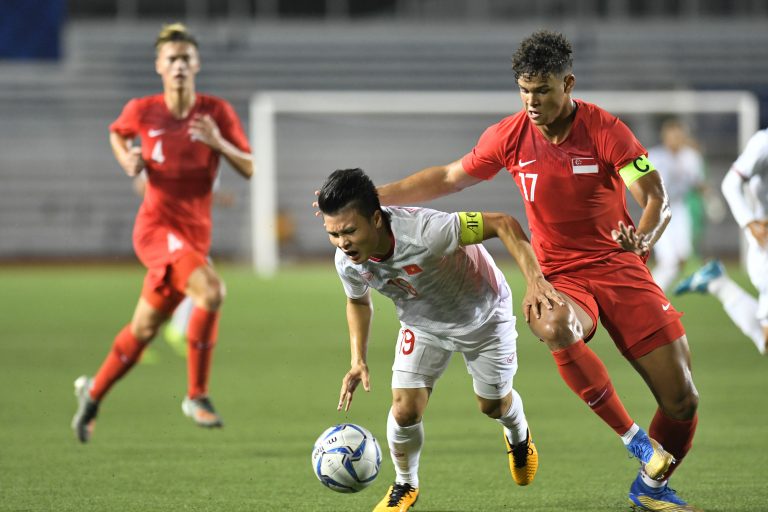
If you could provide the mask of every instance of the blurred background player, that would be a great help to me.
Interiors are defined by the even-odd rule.
[[[186,334],[193,309],[194,303],[191,297],[185,296],[181,303],[177,306],[163,330],[163,337],[176,354],[182,357],[187,357],[187,341]],[[232,192],[221,190],[221,171],[219,170],[216,175],[213,186],[213,206],[228,208],[232,207],[235,201],[235,196]],[[147,184],[146,172],[142,171],[134,179],[132,183],[135,192],[143,198],[146,192]],[[152,349],[148,347],[143,354],[141,361],[145,362]],[[212,261],[208,257],[208,263],[212,265]]]
[[[229,103],[217,97],[196,93],[195,78],[201,66],[196,40],[181,23],[163,26],[156,40],[156,72],[162,77],[163,93],[129,101],[118,118],[110,127],[110,142],[116,159],[127,175],[133,177],[143,170],[147,172],[147,189],[135,223],[133,237],[135,252],[147,269],[142,291],[132,319],[118,334],[109,353],[94,377],[81,376],[75,382],[75,392],[79,406],[71,424],[78,439],[84,443],[90,439],[100,402],[109,390],[136,362],[159,328],[185,296],[190,296],[194,303],[188,330],[188,389],[182,404],[182,411],[201,427],[221,427],[222,422],[208,397],[208,384],[212,353],[217,340],[219,309],[224,297],[224,284],[206,259],[210,247],[212,188],[221,155],[243,176],[249,178],[254,172],[248,142],[236,113]],[[141,148],[133,145],[136,136],[142,140]]]
[[[562,34],[542,30],[524,39],[513,57],[513,66],[524,109],[488,128],[470,153],[450,164],[431,167],[378,189],[383,204],[411,204],[445,196],[494,177],[504,167],[513,177],[523,198],[536,255],[546,278],[568,302],[529,320],[533,333],[548,345],[563,381],[621,438],[629,452],[641,461],[641,467],[628,495],[632,505],[643,510],[694,510],[666,484],[670,475],[690,449],[697,423],[698,396],[691,374],[689,345],[678,313],[654,281],[645,263],[653,244],[661,234],[669,218],[668,201],[661,180],[636,137],[620,120],[595,105],[570,97],[575,84],[571,44]],[[616,393],[604,363],[586,344],[596,332],[598,317],[619,349],[644,379],[659,405],[647,434],[632,419]],[[643,210],[636,230],[627,210],[624,185]]]
[[[717,259],[708,263],[680,283],[674,292],[678,294],[691,292],[710,293],[718,299],[731,319],[754,344],[762,356],[768,352],[768,130],[762,129],[752,136],[744,150],[733,164],[723,180],[721,188],[737,223],[744,231],[747,241],[747,268],[748,274],[759,295],[757,300],[732,280],[725,272],[723,265]]]
[[[373,183],[360,168],[332,172],[319,192],[318,203],[330,241],[336,248],[335,265],[347,296],[347,310],[352,364],[342,383],[338,408],[349,410],[357,386],[361,383],[366,391],[370,390],[367,351],[372,314],[371,287],[394,301],[401,326],[397,343],[392,379],[392,403],[387,422],[387,437],[396,473],[395,481],[374,511],[407,511],[419,496],[418,468],[424,437],[422,420],[432,389],[448,365],[453,352],[462,352],[481,411],[501,424],[512,477],[519,486],[531,483],[538,467],[538,455],[530,435],[521,397],[511,386],[517,367],[515,318],[512,313],[511,292],[505,278],[480,242],[491,237],[500,238],[519,265],[528,285],[525,298],[526,315],[538,315],[541,309],[551,308],[553,302],[564,304],[563,300],[545,279],[521,226],[512,218],[504,214],[471,212],[447,213],[424,208],[381,207]]]
[[[661,175],[669,200],[671,218],[662,236],[656,242],[653,248],[653,252],[656,264],[652,271],[653,277],[658,285],[664,290],[668,289],[683,269],[686,262],[694,253],[693,236],[693,221],[692,214],[688,206],[688,198],[693,194],[702,194],[704,190],[705,176],[704,159],[690,138],[687,128],[680,119],[673,118],[665,121],[660,128],[661,144],[648,150],[648,159],[654,164]]]

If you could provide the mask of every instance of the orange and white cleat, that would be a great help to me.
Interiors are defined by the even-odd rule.
[[[223,422],[221,418],[216,412],[210,400],[207,396],[193,398],[185,397],[182,403],[182,411],[188,417],[192,418],[197,425],[207,428],[218,428],[223,427]]]

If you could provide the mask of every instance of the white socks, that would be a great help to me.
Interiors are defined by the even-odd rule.
[[[522,398],[513,387],[512,392],[512,402],[508,411],[501,417],[495,420],[504,426],[504,430],[508,440],[513,445],[523,442],[527,439],[528,426],[523,407]]]
[[[655,480],[651,478],[646,474],[644,470],[640,470],[640,476],[643,482],[648,486],[655,489],[661,488],[667,484],[667,479],[659,481],[660,480]]]
[[[390,409],[387,422],[387,438],[391,456],[395,469],[397,483],[407,483],[415,488],[419,488],[418,472],[419,460],[424,440],[423,421],[412,426],[404,427],[398,425]]]
[[[727,314],[732,320],[755,345],[761,354],[765,354],[765,336],[761,325],[757,318],[758,301],[744,290],[726,275],[724,275],[711,281],[708,285],[708,291],[719,299]]]
[[[632,440],[636,434],[640,431],[639,424],[633,423],[629,430],[621,436],[623,442],[625,446],[629,445]]]

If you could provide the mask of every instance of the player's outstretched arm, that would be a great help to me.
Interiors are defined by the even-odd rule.
[[[197,116],[191,120],[189,128],[190,135],[204,143],[222,155],[233,167],[240,174],[246,178],[250,178],[253,173],[253,160],[252,155],[241,150],[223,137],[215,121],[211,116],[206,114]]]
[[[145,163],[141,155],[141,149],[138,145],[134,147],[132,138],[125,137],[115,132],[110,132],[110,144],[114,155],[120,166],[129,177],[137,176],[145,167]]]
[[[457,192],[469,186],[474,185],[482,180],[466,173],[459,159],[449,164],[425,168],[403,179],[377,187],[381,205],[400,205],[421,203]]]
[[[370,296],[370,291],[365,296],[355,299],[347,298],[346,314],[350,338],[351,365],[350,369],[344,377],[342,382],[337,410],[349,410],[357,386],[362,383],[364,391],[370,391],[369,373],[367,363],[367,351],[368,339],[373,312]]]
[[[757,218],[745,190],[745,180],[741,177],[739,173],[732,169],[726,173],[721,185],[721,189],[724,196],[737,223],[742,227],[750,231],[757,242],[763,247],[768,247],[768,220]]]
[[[661,178],[659,172],[649,172],[633,183],[629,188],[630,192],[639,205],[644,209],[636,229],[619,224],[618,229],[612,232],[614,239],[623,249],[633,252],[642,257],[647,257],[651,249],[663,232],[671,218],[671,212],[668,197]]]
[[[523,302],[523,309],[526,322],[530,322],[531,314],[541,318],[541,308],[553,309],[553,303],[564,306],[566,301],[545,278],[538,261],[527,237],[518,221],[507,214],[500,213],[482,212],[481,216],[483,240],[496,237],[500,239],[517,263],[525,278],[527,285],[526,292]],[[464,228],[464,220],[461,227]]]

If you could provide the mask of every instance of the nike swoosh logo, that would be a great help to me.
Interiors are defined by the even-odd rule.
[[[151,137],[155,137],[165,133],[165,129],[150,129],[148,132],[148,136]]]
[[[665,311],[669,310],[671,303],[667,302],[669,303],[662,305],[662,309]]]
[[[532,160],[531,160],[524,162],[521,160],[519,160],[519,167],[523,168],[524,167],[533,163],[536,162],[536,159]]]
[[[589,407],[594,407],[606,394],[608,390],[607,387],[598,398],[593,401],[588,401],[587,403]]]

